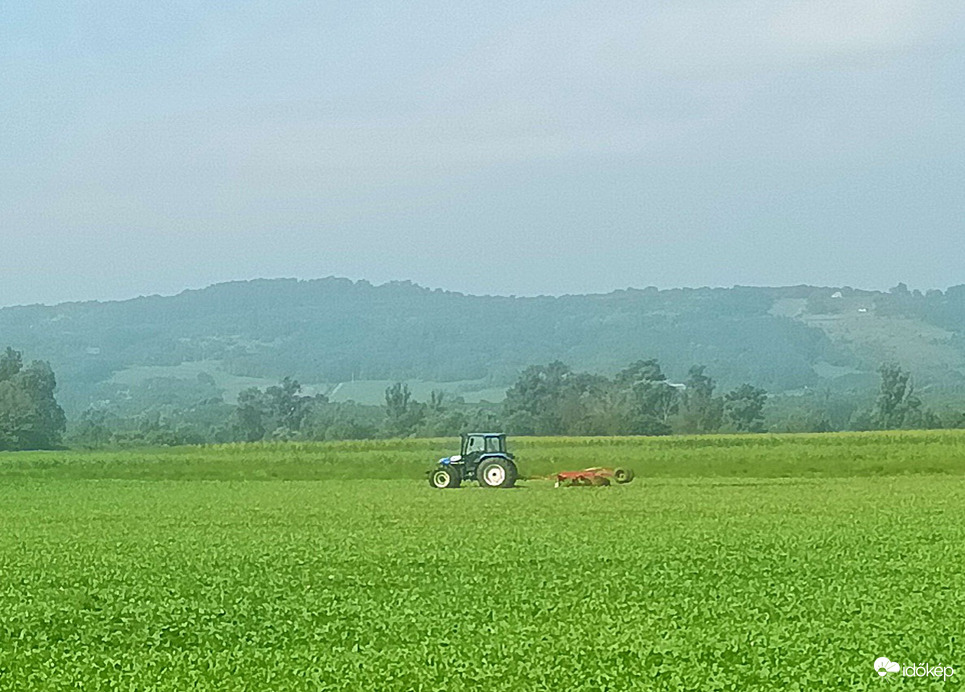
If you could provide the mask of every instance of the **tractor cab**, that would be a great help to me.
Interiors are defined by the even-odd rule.
[[[461,449],[460,455],[465,458],[471,456],[480,456],[484,454],[506,454],[506,435],[499,433],[471,433],[462,435]]]

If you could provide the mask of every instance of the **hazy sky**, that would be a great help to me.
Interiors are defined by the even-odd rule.
[[[886,288],[897,283],[940,288],[965,282],[965,7],[961,0],[648,0],[421,2],[178,1],[154,3],[37,0],[0,6],[0,304],[128,297],[254,277],[339,275],[378,282],[400,279],[473,293],[527,294],[604,291],[632,286],[823,284]]]

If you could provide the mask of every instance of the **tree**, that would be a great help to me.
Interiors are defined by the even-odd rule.
[[[106,423],[106,415],[104,411],[88,407],[81,415],[71,435],[71,442],[76,443],[88,448],[93,449],[105,446],[110,442],[111,432]]]
[[[568,389],[572,395],[574,388],[579,388],[579,383],[573,383],[574,374],[569,367],[560,361],[555,361],[545,365],[534,365],[525,369],[514,384],[507,390],[504,409],[507,422],[515,434],[561,434],[565,432],[562,417],[562,402]]]
[[[921,402],[914,392],[914,386],[910,378],[910,373],[903,371],[896,363],[885,363],[878,368],[881,379],[879,390],[872,413],[872,424],[879,429],[891,429],[900,428],[904,425],[906,417],[921,406]]]
[[[50,449],[60,444],[62,436],[66,429],[66,417],[55,396],[57,386],[56,377],[49,363],[45,361],[34,361],[19,373],[20,386],[24,389],[31,401],[34,420],[33,434],[28,443],[28,448],[37,449]]]
[[[8,347],[0,357],[0,449],[11,450],[38,449],[50,449],[59,445],[66,426],[66,417],[55,396],[56,378],[49,364],[43,361],[35,361],[24,367],[21,353]]]
[[[573,435],[615,435],[620,434],[663,435],[672,432],[669,419],[678,409],[680,396],[677,387],[668,382],[655,359],[637,361],[618,373],[612,380],[600,375],[574,372],[560,361],[527,368],[508,391],[504,406],[504,420],[509,431],[514,434]]]
[[[107,414],[102,410],[90,408],[83,412],[70,438],[70,442],[92,449],[103,447],[110,443],[112,434],[107,422]]]
[[[677,426],[677,432],[692,434],[705,434],[719,431],[723,418],[723,401],[718,397],[713,396],[716,386],[715,381],[705,373],[706,365],[694,365],[689,369],[688,378],[685,383],[686,388],[683,394]]]
[[[737,432],[763,432],[764,409],[767,399],[767,394],[765,390],[746,383],[725,395],[723,408],[724,418]]]
[[[923,407],[921,399],[917,396],[911,375],[895,363],[885,363],[878,368],[881,379],[878,395],[871,413],[871,426],[876,429],[925,428],[939,427],[941,422],[937,415]]]
[[[354,402],[333,403],[329,402],[316,402],[303,425],[302,435],[307,435],[310,439],[327,440],[345,440],[372,439],[378,437],[379,425],[385,419],[381,407],[360,405]]]
[[[34,425],[30,399],[22,389],[18,387],[10,380],[0,382],[0,450],[22,450],[31,448],[28,441],[32,436]]]
[[[621,387],[629,387],[639,383],[650,382],[666,381],[666,377],[662,372],[659,362],[655,359],[647,359],[636,361],[617,373],[614,379],[615,383]]]
[[[467,418],[463,412],[450,409],[435,409],[429,408],[422,422],[415,431],[416,437],[451,437],[459,434],[464,426]]]
[[[248,388],[239,393],[238,404],[235,413],[235,426],[243,440],[252,442],[264,439],[286,439],[294,437],[300,433],[314,404],[327,402],[327,398],[320,396],[313,397],[300,395],[301,385],[292,378],[286,376],[279,385],[270,386],[263,392],[257,388]]]
[[[678,411],[680,395],[678,389],[669,383],[655,359],[637,361],[618,373],[614,379],[614,384],[622,395],[624,411],[624,434],[647,435],[667,435],[671,433],[670,417]]]
[[[410,391],[407,384],[399,382],[389,387],[385,391],[386,418],[384,427],[386,435],[390,437],[406,437],[414,434],[417,428],[422,424],[425,417],[425,406],[412,400]]]
[[[428,403],[428,406],[430,410],[437,413],[441,413],[445,408],[445,391],[433,390],[430,393],[430,399]]]
[[[300,396],[301,385],[291,377],[285,377],[280,384],[268,387],[265,391],[263,399],[266,416],[266,431],[274,438],[281,438],[290,437],[301,431],[303,423],[315,401],[328,400],[323,397]]]
[[[21,371],[23,366],[22,357],[21,353],[8,346],[0,357],[0,382],[9,381]]]
[[[613,383],[609,382],[607,386],[594,392],[590,403],[586,434],[595,435],[619,435],[624,433],[627,427],[625,411],[625,398]]]
[[[238,403],[235,413],[236,426],[242,439],[248,442],[253,442],[263,439],[265,432],[264,415],[262,393],[259,389],[252,387],[241,391],[238,396]]]

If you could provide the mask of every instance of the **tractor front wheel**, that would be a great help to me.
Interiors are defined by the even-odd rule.
[[[502,458],[484,459],[479,465],[477,469],[477,479],[481,486],[492,488],[508,488],[513,487],[517,479],[517,470],[515,465],[512,461]]]
[[[429,474],[429,485],[438,489],[455,488],[459,487],[461,479],[457,469],[446,465],[441,465]]]

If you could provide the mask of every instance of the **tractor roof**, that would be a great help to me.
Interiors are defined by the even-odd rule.
[[[497,437],[503,437],[507,435],[504,433],[494,433],[490,432],[486,433],[480,432],[473,432],[471,433],[465,433],[464,435],[465,437],[472,436]]]

